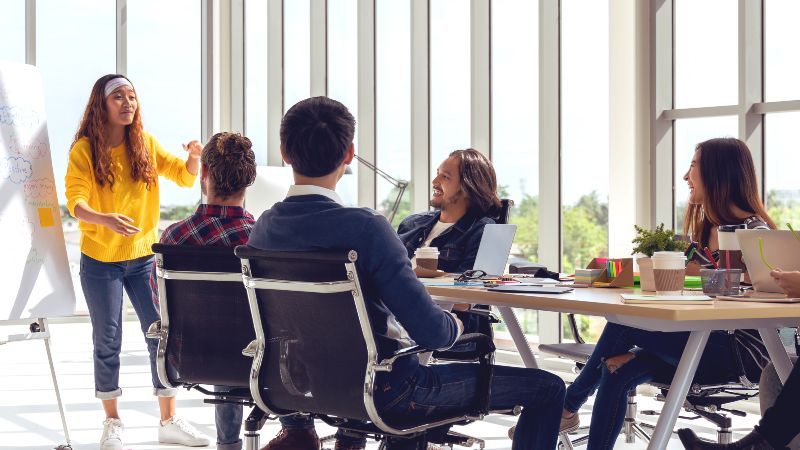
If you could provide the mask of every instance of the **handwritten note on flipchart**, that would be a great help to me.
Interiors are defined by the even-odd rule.
[[[35,66],[0,61],[0,321],[30,318],[41,318],[71,315],[75,308],[75,295],[71,279],[58,204],[48,137],[42,78]]]

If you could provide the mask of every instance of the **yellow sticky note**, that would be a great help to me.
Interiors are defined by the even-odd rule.
[[[55,225],[52,209],[50,208],[38,208],[38,213],[40,221],[40,225],[44,228],[51,227]]]

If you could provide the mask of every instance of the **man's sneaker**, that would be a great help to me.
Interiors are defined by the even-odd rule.
[[[562,416],[560,424],[560,428],[559,432],[572,432],[580,427],[580,420],[579,415],[576,411],[571,417],[564,417]]]
[[[316,433],[315,429],[292,429],[282,428],[279,434],[274,438],[264,447],[260,450],[320,450],[320,441]]]
[[[192,425],[188,422],[177,416],[173,416],[166,424],[160,424],[158,434],[159,443],[177,444],[185,446],[200,447],[209,445],[209,439],[201,433]]]
[[[100,442],[100,450],[123,450],[123,435],[124,427],[120,419],[116,418],[107,418],[103,423],[104,427],[102,436]]]

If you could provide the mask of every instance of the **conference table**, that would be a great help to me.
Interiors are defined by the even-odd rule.
[[[776,327],[796,326],[800,320],[800,304],[768,303],[717,300],[711,305],[677,305],[623,304],[620,294],[639,292],[631,289],[579,288],[564,294],[551,294],[492,292],[483,287],[430,285],[427,290],[438,303],[477,303],[495,306],[500,313],[526,367],[539,367],[512,308],[516,308],[600,316],[605,317],[608,321],[654,331],[689,331],[690,335],[670,387],[668,394],[647,449],[665,449],[672,432],[710,334],[714,330],[730,330],[739,328],[758,329],[780,378],[784,383],[792,367],[792,363],[778,336]]]

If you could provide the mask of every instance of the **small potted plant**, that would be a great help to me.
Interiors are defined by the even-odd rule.
[[[647,291],[655,291],[655,284],[651,258],[656,251],[685,251],[689,243],[677,239],[673,230],[665,230],[663,222],[654,230],[648,230],[638,226],[634,225],[637,235],[631,242],[635,245],[632,254],[641,254],[646,256],[636,259],[640,274],[640,285],[642,290]]]

